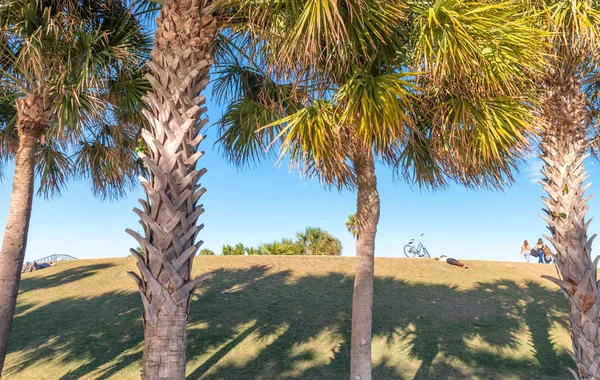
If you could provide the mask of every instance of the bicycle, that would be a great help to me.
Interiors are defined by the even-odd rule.
[[[414,245],[416,239],[411,239],[408,244],[404,246],[404,254],[408,257],[417,258],[415,257],[427,258],[431,258],[427,250],[422,243],[421,238],[424,234],[424,233],[420,235],[418,241],[418,245]]]

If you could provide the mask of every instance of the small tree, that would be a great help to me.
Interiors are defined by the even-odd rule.
[[[359,230],[357,214],[353,213],[348,216],[348,219],[345,224],[346,228],[351,235],[357,240],[358,240],[359,236]]]
[[[310,255],[341,255],[342,248],[341,241],[320,228],[311,227],[307,227],[305,231],[297,234],[298,243],[302,248],[303,254]]]

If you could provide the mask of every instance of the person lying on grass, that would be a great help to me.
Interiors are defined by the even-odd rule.
[[[458,266],[464,269],[467,269],[468,267],[469,266],[465,263],[463,263],[459,262],[459,260],[442,255],[442,256],[438,258],[436,256],[435,260],[440,261],[448,263],[446,264],[454,265]]]

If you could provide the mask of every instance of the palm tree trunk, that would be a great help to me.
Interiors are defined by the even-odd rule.
[[[585,221],[588,198],[584,198],[584,192],[591,184],[583,185],[587,177],[584,165],[588,144],[586,136],[586,118],[585,99],[580,81],[572,77],[562,77],[558,72],[547,79],[547,91],[543,100],[544,132],[540,147],[545,165],[543,172],[546,178],[541,184],[550,197],[541,199],[546,207],[546,216],[542,216],[548,223],[552,236],[547,238],[552,242],[556,250],[556,262],[563,279],[545,277],[560,285],[570,304],[569,318],[572,330],[572,343],[573,351],[571,355],[577,366],[578,372],[572,371],[576,379],[600,379],[600,302],[597,285],[597,267],[599,256],[592,262],[591,255],[591,246],[593,238],[587,239],[587,228],[591,220]]]
[[[165,1],[157,22],[155,45],[150,64],[151,74],[147,75],[153,90],[146,97],[151,109],[143,112],[151,126],[151,131],[143,131],[142,136],[148,147],[148,152],[139,154],[150,174],[149,180],[141,179],[148,200],[140,200],[144,210],[134,209],[144,227],[144,237],[132,230],[126,230],[136,239],[143,250],[143,254],[131,250],[138,260],[137,264],[142,276],[129,272],[138,285],[144,307],[144,324],[145,336],[142,379],[184,379],[186,360],[186,326],[190,295],[194,288],[211,275],[205,275],[191,280],[192,261],[202,243],[195,241],[202,226],[197,226],[197,220],[204,210],[197,202],[205,190],[197,183],[207,169],[196,170],[196,163],[203,153],[197,150],[204,136],[199,133],[208,120],[199,118],[206,110],[204,97],[200,95],[208,83],[208,73],[212,64],[211,55],[217,32],[216,19],[205,11],[208,0],[172,0]]]
[[[371,348],[372,326],[373,289],[374,267],[375,239],[380,213],[380,203],[375,172],[374,158],[370,150],[354,154],[353,163],[357,178],[358,195],[357,200],[357,212],[359,227],[359,236],[356,246],[356,270],[354,284],[352,315],[351,348],[351,380],[371,380]]]
[[[15,161],[15,169],[13,187],[0,259],[0,374],[5,360],[21,275],[21,271],[25,254],[32,205],[34,181],[35,147],[37,139],[32,136],[22,136],[19,141],[19,146]]]
[[[32,206],[34,182],[35,156],[35,149],[38,138],[46,129],[50,123],[52,114],[44,98],[32,93],[23,98],[16,101],[17,115],[17,128],[19,135],[19,147],[15,159],[15,168],[12,194],[7,218],[7,222],[0,255],[0,375],[1,375],[6,355],[21,276],[21,272],[25,254]]]
[[[157,316],[156,324],[145,322],[145,334],[143,359],[144,367],[144,377],[151,379],[184,379],[186,366],[186,335],[187,311],[185,307],[180,306],[173,312],[162,312]]]

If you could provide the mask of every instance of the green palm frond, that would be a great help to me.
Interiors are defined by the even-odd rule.
[[[407,173],[420,185],[434,188],[446,185],[449,180],[460,183],[468,187],[502,188],[513,180],[512,173],[517,166],[520,158],[530,149],[529,142],[534,130],[536,117],[529,105],[518,99],[499,97],[486,99],[482,98],[473,100],[457,97],[451,97],[445,100],[437,99],[433,104],[430,99],[420,105],[425,109],[419,111],[425,132],[413,136],[408,145],[409,150],[404,152],[398,167],[406,177]]]
[[[422,187],[434,189],[439,188],[445,188],[448,184],[448,179],[442,163],[437,154],[436,150],[436,138],[433,136],[432,125],[421,120],[417,128],[410,130],[405,143],[402,148],[394,152],[395,154],[386,157],[386,162],[394,168],[394,174],[402,179],[411,186],[415,184]]]
[[[594,70],[589,77],[587,82],[585,85],[584,89],[587,95],[587,111],[589,116],[590,132],[589,130],[590,140],[590,146],[592,155],[597,159],[600,158],[600,70]]]
[[[574,43],[578,40],[583,41],[597,41],[600,37],[600,31],[597,26],[600,22],[600,11],[597,1],[583,0],[556,0],[541,9],[547,13],[549,20],[549,29],[555,33],[553,37],[562,39],[565,44]]]
[[[269,54],[265,55],[269,63],[274,64],[278,69],[291,70],[301,75],[316,75],[320,72],[326,71],[328,77],[342,75],[352,72],[352,65],[359,62],[362,64],[374,58],[380,59],[381,54],[385,51],[391,55],[398,49],[392,36],[397,32],[397,25],[404,15],[404,5],[397,1],[374,1],[354,0],[342,2],[329,0],[267,0],[258,2],[241,3],[240,12],[247,15],[250,24],[256,26],[254,32],[267,37],[268,42],[260,45],[268,47]]]
[[[342,115],[340,122],[352,127],[357,139],[361,140],[368,146],[373,146],[376,151],[384,151],[404,139],[405,131],[412,112],[412,105],[415,100],[414,93],[418,91],[418,87],[414,83],[415,73],[393,73],[378,76],[366,75],[354,75],[336,92],[335,99],[340,106]]]
[[[163,1],[159,0],[131,0],[131,6],[132,12],[136,17],[148,22],[150,21],[154,21],[162,6]]]
[[[227,108],[218,124],[219,138],[217,142],[228,159],[236,165],[241,166],[258,162],[277,149],[269,149],[281,129],[280,124],[274,125],[268,128],[262,128],[276,122],[287,114],[292,113],[301,107],[301,99],[305,97],[306,90],[295,89],[290,85],[274,81],[256,67],[251,67],[241,64],[235,58],[232,62],[220,64],[217,71],[217,78],[213,84],[213,93],[220,102],[228,102]]]
[[[241,54],[224,65],[215,86],[221,100],[229,104],[230,123],[239,127],[222,129],[230,152],[240,152],[241,157],[262,158],[265,147],[279,147],[279,158],[289,159],[292,166],[307,175],[318,177],[322,183],[340,188],[356,186],[351,161],[356,152],[368,150],[410,182],[429,187],[442,187],[452,181],[475,187],[500,187],[510,182],[515,163],[527,148],[528,137],[534,124],[535,86],[544,69],[545,58],[550,50],[546,40],[550,33],[534,28],[535,19],[518,0],[500,2],[447,0],[397,2],[389,1],[267,0],[242,4],[240,10],[250,26],[240,28],[252,38],[262,38],[262,42],[249,48],[252,54]],[[263,128],[257,126],[270,118],[274,119]],[[265,134],[273,128],[278,128],[274,134]],[[288,106],[282,99],[292,99]]]
[[[285,156],[289,157],[292,168],[296,168],[309,177],[317,177],[323,185],[334,186],[338,188],[351,187],[355,183],[353,174],[347,158],[348,145],[351,141],[339,123],[339,115],[334,104],[324,100],[316,100],[311,105],[301,109],[296,112],[277,121],[268,127],[283,125],[275,140],[281,141],[281,159]]]
[[[238,62],[233,62],[227,65],[220,65],[216,72],[216,78],[213,82],[213,94],[219,103],[223,103],[231,99],[236,99],[247,98],[253,100],[257,100],[260,94],[268,84],[269,80],[265,74],[251,67],[242,64]]]
[[[258,102],[245,98],[235,102],[231,102],[228,106],[219,124],[219,138],[217,142],[225,155],[230,161],[240,167],[252,163],[256,163],[267,156],[273,151],[268,149],[270,145],[274,140],[280,128],[275,127],[269,128],[262,128],[281,118],[281,113]]]
[[[121,70],[113,76],[109,77],[106,87],[105,97],[106,101],[110,104],[110,108],[119,120],[135,120],[137,124],[144,124],[139,118],[139,110],[144,107],[144,103],[142,99],[145,95],[150,87],[149,83],[145,76],[145,68],[133,71],[127,71]]]
[[[138,112],[144,105],[141,99],[149,87],[145,77],[145,61],[149,58],[150,38],[133,15],[130,1],[101,1],[49,0],[41,2],[37,0],[7,0],[0,10],[2,25],[0,32],[1,47],[0,74],[0,128],[3,134],[1,160],[11,159],[13,135],[14,114],[5,102],[35,91],[43,91],[53,105],[55,120],[43,137],[38,157],[40,161],[36,172],[41,184],[39,194],[46,196],[58,195],[70,176],[90,178],[95,193],[103,197],[122,196],[140,170],[134,157],[135,141],[145,123]],[[97,125],[119,126],[111,131],[112,139],[110,143],[102,143]],[[129,142],[125,144],[119,134],[127,136]],[[84,171],[99,169],[98,173]]]
[[[3,109],[4,105],[0,101],[0,126],[3,126],[0,129],[0,180],[3,180],[5,168],[7,163],[13,160],[18,149],[19,138],[16,128],[15,117],[11,117],[11,113],[15,111],[12,109],[5,113]],[[5,119],[8,115],[9,119]]]
[[[66,188],[67,180],[71,175],[72,163],[59,142],[50,140],[38,145],[36,152],[36,174],[40,179],[40,185],[37,193],[47,199],[54,196],[60,196],[61,192]]]
[[[97,141],[82,141],[79,146],[74,155],[75,159],[73,168],[75,176],[86,179],[90,184],[94,195],[104,199],[109,198],[116,199],[125,195],[127,191],[135,186],[139,167],[133,154],[131,149],[112,144],[105,145]]]
[[[419,35],[415,48],[414,59],[418,67],[429,73],[428,80],[437,86],[476,96],[489,94],[520,95],[522,88],[527,88],[542,70],[544,63],[540,56],[540,49],[544,46],[546,34],[533,27],[531,20],[521,15],[523,7],[515,1],[495,3],[479,1],[437,0],[433,3],[421,2],[413,2],[411,9],[417,15],[414,21]]]

